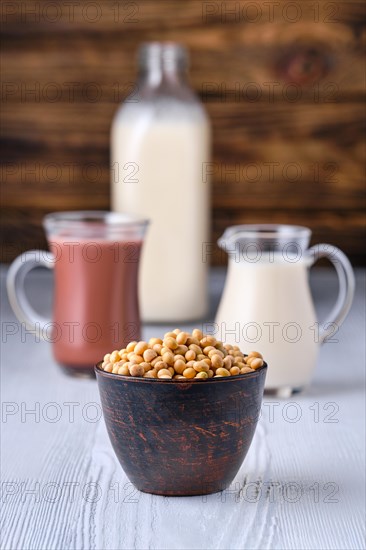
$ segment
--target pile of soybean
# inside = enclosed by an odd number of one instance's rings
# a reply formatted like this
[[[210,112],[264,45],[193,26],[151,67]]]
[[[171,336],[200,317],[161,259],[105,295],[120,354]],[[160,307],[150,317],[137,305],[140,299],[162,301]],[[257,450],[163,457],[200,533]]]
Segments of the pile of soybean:
[[[176,329],[174,331],[166,333],[163,339],[152,337],[149,341],[131,342],[123,349],[114,351],[105,355],[102,365],[103,370],[110,373],[126,376],[165,379],[173,379],[179,381],[196,380],[242,375],[253,371],[263,366],[263,356],[258,352],[252,351],[245,355],[240,351],[238,346],[222,343],[210,335],[204,335],[200,329],[193,329],[192,334]]]

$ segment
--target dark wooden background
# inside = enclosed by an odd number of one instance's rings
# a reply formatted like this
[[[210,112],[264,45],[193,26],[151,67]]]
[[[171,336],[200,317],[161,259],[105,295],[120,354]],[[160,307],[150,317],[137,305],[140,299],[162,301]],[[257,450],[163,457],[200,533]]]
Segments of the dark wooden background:
[[[151,40],[174,40],[186,44],[191,52],[190,81],[204,102],[213,123],[215,173],[212,188],[213,241],[230,225],[238,223],[273,222],[304,224],[314,229],[314,241],[326,241],[340,246],[357,265],[361,263],[365,236],[363,150],[362,136],[365,122],[363,104],[364,73],[363,56],[364,30],[364,2],[257,1],[247,2],[203,2],[194,0],[117,2],[110,0],[95,2],[27,2],[2,2],[3,44],[2,75],[2,261],[9,261],[25,249],[45,246],[41,222],[44,214],[58,209],[109,209],[109,133],[112,117],[119,103],[128,94],[135,79],[135,54],[140,42]],[[225,261],[216,249],[215,264]]]

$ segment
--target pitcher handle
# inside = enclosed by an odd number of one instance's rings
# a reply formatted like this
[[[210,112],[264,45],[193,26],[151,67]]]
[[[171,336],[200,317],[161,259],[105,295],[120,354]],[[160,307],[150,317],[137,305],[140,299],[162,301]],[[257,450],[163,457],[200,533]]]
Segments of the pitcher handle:
[[[25,279],[27,274],[34,268],[42,266],[49,269],[53,269],[55,261],[54,255],[48,252],[37,250],[30,250],[20,255],[13,261],[8,270],[6,283],[9,301],[15,315],[20,322],[24,324],[26,329],[35,333],[37,337],[43,338],[44,332],[44,326],[52,321],[44,317],[35,311],[28,301],[25,291]]]
[[[324,343],[328,337],[334,334],[334,325],[338,328],[342,325],[351,307],[353,300],[355,288],[355,279],[353,270],[350,262],[346,255],[339,249],[332,245],[321,243],[310,248],[307,254],[311,261],[311,266],[322,257],[327,258],[332,263],[336,270],[339,282],[339,290],[337,300],[330,314],[325,320],[323,324],[323,328],[320,328],[319,337],[320,343]]]

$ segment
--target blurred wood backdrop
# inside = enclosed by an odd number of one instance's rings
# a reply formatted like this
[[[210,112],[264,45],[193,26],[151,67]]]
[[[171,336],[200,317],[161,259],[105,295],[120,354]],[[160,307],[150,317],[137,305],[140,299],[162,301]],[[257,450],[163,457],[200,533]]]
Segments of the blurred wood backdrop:
[[[155,0],[117,1],[39,2],[27,1],[2,2],[3,43],[2,82],[2,261],[10,261],[23,250],[46,246],[41,225],[43,214],[52,211],[70,209],[109,209],[109,133],[112,117],[119,104],[130,91],[136,76],[135,56],[139,43],[151,40],[173,40],[187,44],[191,54],[190,81],[204,102],[212,120],[214,140],[214,174],[212,188],[213,240],[217,239],[226,226],[238,223],[273,222],[304,224],[314,229],[314,241],[330,242],[339,246],[358,264],[362,262],[365,228],[365,196],[362,136],[365,122],[363,104],[364,76],[363,53],[364,25],[364,2],[283,1],[217,2]],[[216,250],[215,264],[226,261]]]

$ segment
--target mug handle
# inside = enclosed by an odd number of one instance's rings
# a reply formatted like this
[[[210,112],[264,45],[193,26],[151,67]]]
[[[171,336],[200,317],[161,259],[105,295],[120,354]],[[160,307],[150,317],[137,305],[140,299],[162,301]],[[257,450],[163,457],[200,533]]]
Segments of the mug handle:
[[[324,343],[326,339],[334,334],[334,327],[339,328],[344,321],[351,307],[353,300],[355,288],[355,279],[353,270],[350,262],[346,255],[341,250],[334,246],[329,244],[322,243],[314,246],[308,250],[307,254],[311,261],[310,266],[323,257],[329,259],[335,268],[338,276],[339,284],[339,290],[336,303],[320,329],[319,334],[319,343]]]
[[[9,268],[6,281],[8,297],[11,306],[15,315],[19,321],[25,325],[26,329],[35,333],[37,337],[43,338],[43,327],[52,321],[37,313],[30,304],[26,296],[24,283],[27,274],[34,268],[42,266],[49,269],[53,269],[55,261],[54,255],[48,252],[39,250],[30,250],[17,257],[12,263]]]

